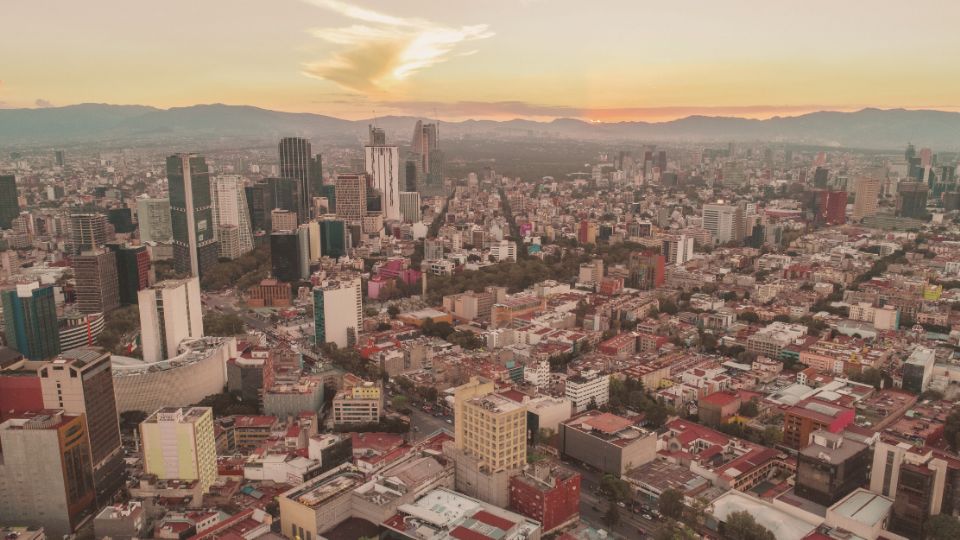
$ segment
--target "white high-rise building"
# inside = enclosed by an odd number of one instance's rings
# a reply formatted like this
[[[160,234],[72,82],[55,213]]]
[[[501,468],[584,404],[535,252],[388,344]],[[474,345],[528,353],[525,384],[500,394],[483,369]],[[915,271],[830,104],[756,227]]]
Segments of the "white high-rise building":
[[[401,220],[400,181],[400,165],[399,148],[395,146],[368,145],[364,147],[365,159],[365,172],[370,176],[371,184],[381,195],[381,201],[382,209],[385,220]]]
[[[161,480],[176,480],[199,481],[202,492],[206,493],[217,478],[217,459],[212,408],[206,407],[174,408],[168,407],[157,411],[140,424],[140,429],[143,451],[145,473],[154,475]]]
[[[419,192],[400,192],[400,212],[402,220],[407,223],[416,223],[422,221],[421,198]]]
[[[361,278],[357,276],[347,279],[331,280],[325,281],[313,289],[315,328],[315,338],[318,345],[333,342],[340,348],[351,346],[356,343],[356,338],[362,327],[362,297]]]
[[[166,198],[145,198],[137,200],[137,216],[140,239],[144,242],[169,242],[172,238],[172,232],[170,206],[170,201]]]
[[[704,228],[713,234],[715,243],[722,244],[742,241],[744,236],[744,217],[743,210],[738,206],[722,204],[704,204],[702,214]]]
[[[694,239],[685,235],[672,235],[663,238],[661,253],[664,255],[666,264],[674,264],[679,266],[684,264],[693,258],[694,248]]]
[[[250,221],[250,217],[244,189],[244,181],[242,177],[237,175],[222,175],[214,178],[211,184],[211,193],[215,226],[218,237],[225,236],[228,241],[220,243],[220,257],[234,259],[253,249],[253,240]]]
[[[167,280],[158,283],[149,288],[139,291],[138,297],[143,357],[146,362],[156,362],[176,356],[179,346],[183,340],[203,337],[203,330],[200,285],[197,277],[180,280]]]

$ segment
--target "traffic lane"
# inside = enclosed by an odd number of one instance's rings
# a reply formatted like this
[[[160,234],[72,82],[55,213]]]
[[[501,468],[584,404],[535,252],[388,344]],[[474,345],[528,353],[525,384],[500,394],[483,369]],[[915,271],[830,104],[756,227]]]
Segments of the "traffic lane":
[[[421,439],[441,429],[445,429],[452,432],[454,427],[452,423],[446,423],[446,417],[435,417],[430,414],[414,408],[410,414],[411,422],[412,437],[415,441]]]

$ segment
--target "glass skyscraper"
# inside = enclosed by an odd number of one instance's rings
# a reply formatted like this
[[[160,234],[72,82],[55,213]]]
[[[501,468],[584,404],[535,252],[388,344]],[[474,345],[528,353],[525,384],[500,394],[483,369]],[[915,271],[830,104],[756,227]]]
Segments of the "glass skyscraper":
[[[169,185],[175,268],[179,273],[195,277],[199,277],[217,262],[219,250],[215,235],[208,166],[203,157],[193,154],[178,154],[167,158],[166,166]]]
[[[60,353],[58,321],[53,286],[40,286],[39,281],[20,285],[1,291],[4,319],[5,335],[8,346],[18,351],[30,360],[41,360],[53,357]]]

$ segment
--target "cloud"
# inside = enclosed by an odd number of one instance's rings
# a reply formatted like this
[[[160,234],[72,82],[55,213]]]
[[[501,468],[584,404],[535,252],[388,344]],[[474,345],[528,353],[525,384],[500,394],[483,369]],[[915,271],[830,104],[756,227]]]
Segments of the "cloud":
[[[358,22],[343,27],[317,29],[312,32],[313,36],[341,47],[331,56],[323,60],[306,64],[303,72],[309,76],[332,81],[347,89],[364,93],[375,93],[394,83],[405,79],[417,72],[446,61],[456,54],[457,47],[462,43],[489,38],[494,35],[485,24],[450,27],[424,19],[399,17],[356,6],[337,0],[304,0],[309,3],[337,13]]]
[[[39,98],[38,97],[35,101],[34,105],[39,108],[46,108],[53,107],[53,104],[49,101],[45,99]]]
[[[612,121],[642,120],[653,121],[669,120],[697,115],[710,116],[733,116],[763,118],[787,114],[799,114],[823,110],[854,110],[862,107],[856,106],[820,105],[753,105],[731,106],[671,106],[649,107],[578,107],[558,105],[547,105],[518,101],[498,101],[494,102],[472,101],[443,102],[433,101],[380,101],[378,106],[389,108],[399,113],[415,115],[436,115],[449,118],[552,118],[569,117],[593,120]]]

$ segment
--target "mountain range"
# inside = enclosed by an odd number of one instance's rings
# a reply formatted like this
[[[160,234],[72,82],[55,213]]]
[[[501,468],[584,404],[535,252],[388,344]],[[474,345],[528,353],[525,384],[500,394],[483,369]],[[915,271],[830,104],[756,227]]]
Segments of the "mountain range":
[[[960,147],[960,113],[933,110],[864,109],[854,112],[817,112],[791,117],[777,117],[761,120],[732,117],[693,116],[665,122],[634,121],[601,123],[570,118],[542,121],[517,119],[508,121],[474,120],[441,123],[442,137],[509,138],[557,137],[589,140],[700,142],[757,141],[871,149],[903,148],[908,142],[940,150],[953,151]],[[304,136],[323,141],[339,140],[348,144],[364,138],[368,124],[375,123],[386,130],[390,140],[406,145],[416,118],[397,116],[380,117],[374,120],[346,120],[320,114],[279,112],[250,106],[214,104],[163,109],[136,105],[82,104],[62,107],[27,109],[0,109],[0,145],[19,146],[110,142],[212,140],[235,138],[250,141],[274,141],[283,136]]]

